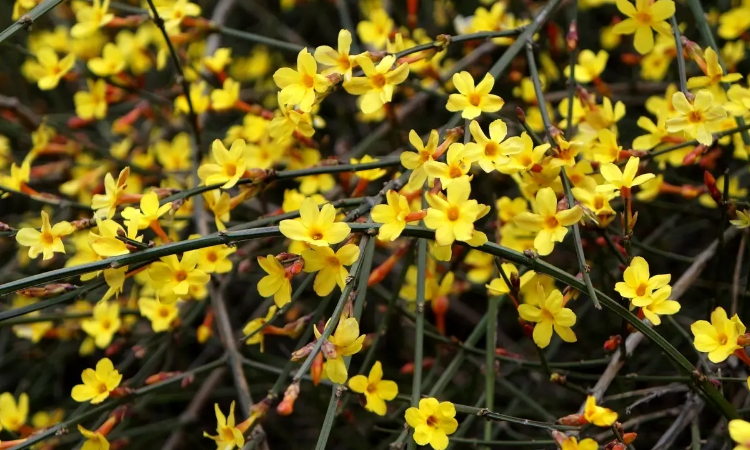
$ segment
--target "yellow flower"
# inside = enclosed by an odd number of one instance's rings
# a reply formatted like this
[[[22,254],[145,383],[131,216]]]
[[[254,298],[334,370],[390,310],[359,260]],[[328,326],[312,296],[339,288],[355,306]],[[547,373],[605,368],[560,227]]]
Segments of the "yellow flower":
[[[596,55],[592,50],[585,49],[580,52],[574,73],[576,81],[580,83],[588,83],[599,77],[606,67],[609,55],[605,50],[600,50]],[[564,70],[564,74],[566,77],[570,77],[570,66],[567,66]]]
[[[622,148],[617,142],[617,135],[608,129],[602,129],[598,131],[597,136],[598,140],[592,144],[593,159],[601,163],[612,163],[618,160],[621,152]],[[650,120],[644,117],[640,117],[643,119]]]
[[[442,450],[446,449],[449,443],[448,435],[453,434],[459,425],[455,418],[456,412],[454,405],[450,402],[439,402],[436,398],[430,397],[419,400],[419,407],[411,407],[406,410],[405,415],[405,419],[409,426],[415,429],[413,438],[418,445],[429,445],[435,450]]]
[[[570,436],[563,441],[561,446],[561,450],[598,450],[599,446],[597,442],[590,438],[586,438],[579,442],[575,436]]]
[[[211,92],[210,97],[213,110],[220,111],[225,111],[234,108],[240,96],[240,83],[230,78],[226,78],[223,83],[222,89],[217,89]]]
[[[576,322],[576,316],[574,312],[568,308],[563,307],[563,297],[560,291],[556,289],[551,292],[549,296],[545,296],[544,288],[540,283],[537,287],[539,302],[538,306],[534,306],[525,303],[518,306],[518,312],[521,318],[527,321],[536,323],[533,332],[533,339],[537,346],[541,348],[545,348],[549,345],[553,331],[561,337],[563,341],[571,343],[577,341],[576,335],[571,328]]]
[[[427,175],[424,166],[428,161],[432,161],[432,158],[438,146],[439,135],[437,130],[431,130],[426,146],[422,141],[416,131],[411,130],[409,134],[409,140],[411,144],[418,152],[402,152],[400,158],[402,165],[407,169],[411,170],[407,186],[411,190],[421,189],[427,179]]]
[[[85,402],[89,401],[93,404],[97,404],[102,402],[109,397],[110,393],[119,386],[123,376],[115,369],[111,360],[107,358],[103,358],[96,363],[96,370],[89,368],[85,369],[81,375],[83,383],[73,387],[71,397],[78,402]]]
[[[21,393],[17,403],[12,394],[7,391],[0,396],[0,423],[5,430],[12,432],[17,432],[26,423],[29,409],[29,399],[27,393]]]
[[[176,135],[171,141],[160,140],[154,145],[153,150],[158,161],[162,166],[165,171],[183,171],[190,168],[190,157],[189,153],[184,151],[185,148],[190,148],[190,137],[187,133],[183,132]]]
[[[406,197],[393,190],[389,190],[386,194],[387,205],[380,204],[372,208],[371,215],[373,221],[382,224],[378,232],[378,238],[381,240],[388,240],[393,241],[398,238],[403,231],[406,225],[406,218],[410,213],[409,203]]]
[[[498,218],[504,223],[511,222],[515,216],[523,212],[528,211],[528,205],[526,200],[521,196],[511,199],[510,197],[504,196],[496,201],[496,209],[498,214]]]
[[[325,355],[327,360],[324,364],[324,371],[327,377],[333,382],[339,384],[344,384],[348,377],[347,369],[342,357],[349,356],[358,353],[361,349],[366,335],[359,335],[359,325],[356,318],[350,317],[342,320],[338,323],[335,333],[330,336],[328,340],[333,348],[330,352]],[[316,339],[320,339],[321,334],[315,325],[314,330]],[[333,358],[328,357],[333,354],[337,355]]]
[[[171,209],[172,203],[170,202],[160,206],[158,196],[155,192],[150,192],[142,195],[140,202],[140,209],[130,207],[126,207],[121,214],[124,219],[126,219],[125,224],[129,228],[130,220],[136,220],[138,230],[147,228],[154,222],[158,223],[159,218],[165,214]]]
[[[287,213],[299,210],[302,202],[308,197],[295,189],[286,189],[284,192],[284,198],[281,207],[284,213]],[[315,194],[310,196],[319,206],[328,202],[321,194]]]
[[[512,137],[506,140],[507,132],[507,126],[503,120],[497,119],[490,124],[489,129],[489,139],[484,133],[481,127],[477,121],[472,121],[469,128],[474,141],[466,144],[466,149],[469,154],[473,155],[477,154],[477,163],[487,174],[502,166],[506,165],[511,161],[507,156],[517,154],[522,151],[524,144],[520,137]]]
[[[424,169],[427,174],[429,181],[439,178],[443,189],[448,188],[452,183],[455,180],[466,176],[471,168],[471,164],[479,158],[481,148],[477,146],[470,146],[459,143],[453,143],[448,147],[447,154],[446,163],[434,160],[427,161],[424,165]]]
[[[616,190],[625,191],[629,194],[629,190],[655,177],[653,173],[644,174],[636,176],[640,159],[636,157],[630,157],[627,162],[624,171],[621,171],[617,165],[611,163],[600,165],[600,173],[607,182],[596,187],[596,192],[611,192]]]
[[[261,353],[264,351],[264,332],[256,332],[274,317],[278,309],[274,304],[269,308],[265,317],[253,319],[247,323],[243,329],[243,335],[248,335],[256,333],[245,341],[247,345],[251,345],[260,344]]]
[[[126,62],[122,52],[114,43],[108,43],[103,47],[102,56],[89,60],[87,64],[89,69],[95,74],[101,77],[106,77],[118,74],[124,70]]]
[[[151,323],[152,328],[155,333],[158,333],[169,330],[172,324],[179,314],[179,311],[175,303],[168,304],[160,302],[158,299],[143,297],[138,300],[138,305],[141,315],[147,318]]]
[[[36,258],[39,254],[43,254],[43,260],[47,260],[52,258],[55,252],[65,253],[65,249],[61,238],[71,234],[75,231],[74,227],[67,221],[62,221],[51,227],[48,214],[42,210],[41,215],[42,225],[40,231],[33,228],[21,228],[16,235],[16,240],[20,245],[29,247],[28,254],[30,258]]]
[[[296,131],[306,137],[311,137],[315,132],[312,119],[310,113],[299,111],[284,104],[280,98],[279,93],[278,111],[281,113],[276,115],[271,121],[268,126],[268,130],[271,137],[279,139],[291,136]]]
[[[547,151],[552,145],[546,143],[538,146],[534,146],[532,139],[525,131],[520,135],[520,152],[514,154],[510,154],[510,161],[506,164],[495,167],[502,173],[509,174],[516,173],[520,171],[529,171],[536,165],[541,163]]]
[[[317,247],[301,252],[305,263],[303,271],[310,273],[318,272],[315,278],[313,287],[315,292],[320,296],[325,296],[332,292],[336,284],[343,290],[346,280],[349,275],[347,270],[343,267],[352,265],[359,257],[360,252],[358,246],[348,243],[335,252],[329,247]]]
[[[269,297],[273,296],[275,304],[280,308],[291,302],[291,292],[292,290],[290,278],[288,277],[284,267],[273,255],[267,255],[265,258],[261,256],[257,258],[258,264],[267,274],[257,285],[258,292],[264,297]]]
[[[299,109],[304,112],[310,112],[315,101],[317,92],[321,93],[326,91],[332,82],[325,76],[317,73],[317,65],[315,59],[305,48],[298,53],[297,64],[297,70],[285,67],[278,69],[273,76],[274,81],[281,90],[279,98],[284,105],[294,104],[298,105]]]
[[[424,221],[427,227],[435,230],[435,239],[438,245],[445,246],[452,244],[456,240],[467,242],[480,232],[475,232],[474,222],[483,216],[489,211],[489,207],[480,204],[475,200],[469,200],[471,189],[468,177],[455,179],[447,189],[447,197],[430,193],[426,193],[426,199],[430,206]]]
[[[385,10],[381,7],[371,12],[369,16],[369,20],[364,20],[358,23],[357,28],[357,32],[360,38],[363,43],[371,46],[376,50],[384,49],[389,39],[390,34],[394,27],[394,21],[390,18]]]
[[[14,4],[12,19],[15,21],[21,18],[22,16],[30,11],[44,0],[16,0]]]
[[[694,335],[694,346],[698,351],[708,353],[708,359],[712,362],[717,364],[724,361],[738,349],[742,348],[737,342],[738,337],[744,334],[746,329],[736,313],[730,320],[723,308],[718,307],[711,313],[710,322],[703,320],[697,321],[691,325],[691,330]]]
[[[711,86],[721,83],[732,83],[741,79],[742,75],[738,73],[732,73],[725,75],[723,70],[718,60],[718,56],[714,49],[709,46],[704,53],[705,61],[705,68],[701,67],[706,75],[693,77],[689,78],[686,86],[690,89]]]
[[[619,418],[617,413],[607,408],[596,405],[596,398],[593,396],[588,396],[585,404],[584,413],[584,418],[590,423],[602,427],[609,427]]]
[[[352,39],[351,33],[345,29],[341,29],[338,35],[338,50],[335,50],[329,46],[320,46],[315,49],[314,56],[317,62],[330,67],[320,72],[325,76],[332,74],[341,74],[346,81],[352,77],[352,70],[356,65],[356,58],[350,55]]]
[[[671,279],[671,275],[669,274],[650,276],[648,263],[644,258],[637,256],[632,259],[629,266],[625,270],[623,275],[624,281],[616,283],[615,290],[625,298],[629,298],[634,306],[642,307],[650,305],[653,300],[651,296],[652,292],[667,285]]]
[[[217,190],[214,190],[203,193],[203,199],[204,197],[206,207],[213,212],[216,225],[219,231],[227,229],[223,222],[229,221],[230,217],[230,212],[232,208],[230,195],[226,192],[220,192]]]
[[[398,395],[398,385],[393,381],[387,380],[383,380],[383,371],[380,361],[376,361],[370,371],[368,376],[360,375],[355,376],[349,379],[348,383],[351,390],[357,393],[365,395],[366,401],[365,409],[372,412],[383,417],[387,411],[386,402],[392,400]]]
[[[748,15],[746,6],[743,4],[742,6],[731,9],[719,16],[719,24],[718,33],[720,37],[726,40],[733,40],[738,38],[746,31],[750,28],[750,15]]]
[[[672,104],[677,112],[677,116],[667,120],[666,124],[668,132],[676,132],[683,131],[686,137],[690,139],[695,139],[700,143],[706,145],[711,145],[713,141],[712,132],[719,131],[722,122],[727,116],[726,110],[722,107],[714,104],[714,96],[707,90],[700,90],[696,95],[692,105],[682,92],[676,92],[672,98]]]
[[[634,40],[635,49],[641,54],[649,53],[653,49],[654,41],[652,29],[663,36],[672,38],[672,28],[665,20],[669,18],[675,13],[675,3],[671,0],[659,0],[653,3],[648,0],[636,0],[635,6],[627,0],[616,0],[618,10],[629,17],[614,26],[613,33],[620,34],[630,34],[635,33]]]
[[[662,287],[651,294],[651,303],[641,309],[645,317],[655,325],[659,325],[661,322],[659,315],[671,315],[677,313],[682,306],[676,301],[668,299],[672,292],[672,287],[667,285]]]
[[[596,192],[596,181],[590,177],[585,180],[581,187],[573,187],[572,192],[575,198],[579,201],[596,215],[599,222],[598,227],[606,227],[615,216],[615,212],[610,203],[611,200],[619,196],[619,192]],[[644,192],[642,190],[635,196],[640,199],[639,195]]]
[[[92,319],[81,320],[81,329],[94,339],[95,343],[98,348],[106,348],[112,340],[114,335],[119,329],[122,323],[119,314],[119,304],[116,302],[109,303],[105,301],[101,301],[94,306]]]
[[[74,94],[74,101],[77,116],[84,120],[105,119],[107,111],[106,90],[106,83],[102,78],[96,81],[87,80],[89,91],[79,91]]]
[[[336,210],[331,204],[324,204],[320,210],[312,198],[307,198],[302,203],[300,207],[300,219],[289,219],[281,221],[279,225],[280,231],[288,238],[298,241],[305,242],[314,246],[326,246],[343,241],[351,231],[349,225],[345,223],[335,222]]]
[[[194,113],[199,115],[207,111],[210,106],[210,98],[205,92],[207,85],[205,81],[200,81],[190,85],[189,93]],[[175,98],[174,103],[175,111],[179,113],[186,114],[190,113],[190,106],[184,93]]]
[[[107,13],[110,2],[109,0],[94,0],[90,6],[85,4],[79,6],[76,12],[76,19],[77,23],[71,28],[70,33],[73,38],[84,38],[93,34],[101,27],[105,26],[114,19],[114,14]]]
[[[409,65],[405,63],[400,64],[396,69],[392,70],[392,66],[396,63],[395,56],[389,55],[383,58],[376,66],[367,54],[366,56],[357,56],[356,60],[364,72],[365,77],[354,77],[344,82],[344,88],[350,94],[363,96],[360,106],[362,112],[366,114],[373,113],[381,108],[386,103],[391,102],[395,86],[404,82],[409,73]]]
[[[203,271],[196,268],[199,257],[199,254],[195,252],[185,252],[179,261],[176,255],[170,255],[159,258],[162,260],[153,263],[149,266],[148,273],[155,285],[159,287],[159,293],[163,301],[171,303],[178,298],[183,298],[187,296],[191,288],[201,287],[210,281],[210,275]]]
[[[109,450],[110,445],[106,437],[97,431],[91,431],[85,428],[79,424],[78,427],[79,432],[81,433],[86,440],[82,446],[82,450]]]
[[[574,224],[582,218],[583,210],[577,205],[569,209],[557,211],[557,198],[552,188],[547,187],[539,190],[536,196],[536,207],[537,213],[525,212],[520,213],[513,219],[515,224],[524,229],[538,232],[534,240],[534,247],[541,256],[549,255],[554,248],[554,242],[562,242],[568,231],[566,227]]]
[[[460,93],[450,95],[446,106],[447,110],[453,112],[462,111],[462,117],[466,119],[473,119],[479,116],[483,112],[496,112],[500,110],[504,104],[503,100],[500,96],[490,94],[495,82],[494,78],[491,74],[487,73],[481,82],[475,87],[473,76],[465,71],[454,74],[452,79],[455,87]]]
[[[633,141],[633,148],[636,150],[641,150],[645,151],[650,150],[660,144],[669,133],[666,127],[666,114],[658,114],[656,125],[650,118],[643,116],[639,117],[637,124],[640,128],[646,130],[649,134],[636,137]]]
[[[737,220],[730,220],[730,223],[740,229],[744,229],[750,227],[750,211],[746,209],[737,211]]]
[[[27,184],[30,180],[30,173],[32,158],[29,153],[22,163],[20,167],[13,163],[11,164],[10,175],[0,175],[0,184],[6,187],[17,191],[21,191],[23,185]],[[4,198],[10,195],[6,193],[1,195],[0,198]]]
[[[510,289],[502,276],[493,279],[486,287],[491,295],[497,296],[509,293]],[[503,263],[501,266],[505,274],[509,280],[514,276],[518,278],[519,272],[515,265],[511,263]],[[519,289],[523,287],[536,276],[536,272],[529,270],[519,277]]]
[[[116,183],[110,173],[106,173],[104,181],[105,194],[95,194],[92,198],[92,209],[96,211],[95,217],[105,217],[110,220],[114,215],[121,196],[123,195],[127,186],[127,182],[130,171],[129,167],[125,167],[120,173]]]
[[[58,408],[50,412],[44,411],[40,411],[34,414],[31,419],[31,423],[34,429],[38,430],[51,427],[63,421],[64,415],[64,410]]]
[[[469,268],[466,273],[466,279],[472,283],[481,284],[485,283],[491,278],[494,268],[494,256],[472,248],[466,255],[464,259],[464,262]]]
[[[99,234],[92,231],[89,234],[89,242],[93,251],[101,257],[110,257],[128,254],[130,251],[124,242],[117,238],[121,233],[126,233],[119,224],[112,220],[102,220],[97,223]],[[142,236],[137,237],[137,227],[134,226],[138,223],[136,219],[128,228],[127,237],[135,240],[142,241]]]
[[[232,60],[232,48],[217,48],[213,55],[205,56],[202,60],[204,67],[210,71],[215,73],[219,73],[223,72],[225,68]]]
[[[177,0],[173,2],[168,2],[163,6],[158,7],[157,10],[160,16],[164,19],[166,29],[170,35],[175,34],[179,32],[179,27],[185,17],[198,17],[201,13],[201,8],[196,4],[192,3],[187,0]]]
[[[750,450],[750,423],[739,419],[734,419],[729,422],[728,427],[728,431],[732,440],[736,442],[738,445],[734,447],[734,450]]]
[[[212,153],[215,163],[209,163],[203,164],[199,167],[198,174],[200,178],[206,185],[210,185],[224,183],[221,187],[223,189],[228,189],[234,186],[244,173],[246,169],[246,162],[244,157],[244,153],[246,148],[244,140],[240,139],[236,140],[232,143],[231,147],[228,151],[220,139],[215,139],[212,144]]]
[[[217,436],[212,436],[204,431],[203,436],[214,440],[219,450],[231,450],[236,447],[241,449],[244,445],[245,441],[243,433],[239,428],[235,426],[235,418],[234,416],[235,402],[233,401],[230,406],[228,417],[225,417],[219,408],[218,404],[215,404],[215,412],[217,423]]]
[[[387,172],[384,168],[378,168],[377,169],[373,169],[358,171],[355,172],[358,178],[370,181],[374,181],[378,179],[383,177]],[[361,159],[353,158],[350,159],[350,164],[363,164],[375,162],[380,160],[372,157],[368,155],[364,155]]]
[[[75,63],[75,56],[72,52],[61,59],[59,59],[55,51],[50,47],[43,47],[36,53],[36,61],[30,61],[26,63],[24,67],[30,76],[37,81],[39,89],[44,90],[50,90],[55,88],[58,84],[61,78],[67,74],[73,67]]]
[[[224,245],[218,245],[195,250],[199,256],[197,268],[207,273],[217,273],[221,274],[231,271],[233,264],[229,256],[236,252],[236,247],[231,247]]]

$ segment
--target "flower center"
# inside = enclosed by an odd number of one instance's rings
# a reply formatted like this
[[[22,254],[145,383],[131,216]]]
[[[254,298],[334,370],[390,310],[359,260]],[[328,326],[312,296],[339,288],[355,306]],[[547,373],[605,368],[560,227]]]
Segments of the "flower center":
[[[598,196],[594,198],[594,205],[595,209],[599,209],[603,208],[604,204],[604,200],[602,197]]]
[[[647,286],[645,283],[640,283],[636,290],[636,295],[639,296],[644,296],[646,292]]]
[[[467,96],[468,98],[469,103],[474,106],[478,106],[481,102],[482,98],[482,94],[476,93],[472,93]]]
[[[237,167],[236,164],[232,163],[227,163],[225,166],[225,170],[228,176],[234,177],[237,171]]]
[[[463,176],[463,172],[460,167],[456,166],[451,166],[449,170],[449,174],[451,178],[458,178],[462,176]]]
[[[452,206],[448,209],[447,214],[447,216],[450,221],[455,221],[459,219],[460,215],[460,213],[458,207]]]
[[[228,427],[222,427],[219,433],[222,441],[227,442],[234,442],[234,436],[232,430],[232,428]]]
[[[638,12],[634,17],[637,22],[644,24],[650,24],[652,21],[652,17],[650,13],[651,12]]]
[[[554,317],[553,314],[546,309],[542,307],[541,312],[542,321],[554,321]]]
[[[381,74],[377,74],[371,77],[371,82],[373,86],[379,89],[383,88],[386,84],[386,80],[385,75]]]
[[[531,165],[532,161],[531,156],[529,155],[522,155],[520,158],[520,160],[523,166],[527,166]]]
[[[328,264],[329,266],[333,266],[336,267],[340,265],[340,263],[337,257],[333,256],[327,258]]]
[[[338,59],[338,65],[340,69],[345,71],[349,69],[351,65],[348,55],[344,54],[341,54]]]
[[[101,382],[99,382],[96,388],[97,392],[100,394],[104,393],[109,391],[105,383]]]
[[[209,252],[206,257],[209,261],[214,262],[218,260],[218,257],[216,253],[214,252]]]
[[[559,226],[559,222],[557,220],[555,216],[547,216],[544,220],[545,229],[546,228],[556,228]]]
[[[367,385],[367,392],[371,394],[374,394],[377,390],[377,385],[372,383]]]
[[[322,240],[323,238],[323,233],[320,231],[315,229],[311,229],[313,230],[310,230],[310,235],[313,240]]]
[[[166,308],[160,308],[158,312],[158,315],[163,318],[167,318],[169,315],[169,310]]]
[[[41,237],[42,243],[46,245],[52,245],[54,242],[54,237],[51,233],[47,232],[43,232]]]
[[[101,327],[106,330],[110,329],[112,327],[112,323],[108,317],[101,322]]]
[[[186,271],[182,270],[180,270],[175,273],[175,279],[180,282],[185,281],[187,277],[187,275]]]
[[[700,123],[704,121],[703,115],[700,111],[696,111],[694,110],[689,113],[687,119],[688,117],[689,122],[694,123]]]
[[[490,141],[485,145],[484,154],[489,157],[493,157],[497,155],[499,152],[499,147],[497,143]]]
[[[719,332],[717,337],[720,344],[721,345],[726,345],[728,342],[728,337],[725,333],[721,332]]]
[[[437,427],[438,419],[433,415],[431,415],[427,418],[426,423],[427,425],[431,427],[436,428]]]
[[[314,78],[310,75],[305,73],[302,77],[301,84],[303,84],[306,88],[310,89],[314,87]]]

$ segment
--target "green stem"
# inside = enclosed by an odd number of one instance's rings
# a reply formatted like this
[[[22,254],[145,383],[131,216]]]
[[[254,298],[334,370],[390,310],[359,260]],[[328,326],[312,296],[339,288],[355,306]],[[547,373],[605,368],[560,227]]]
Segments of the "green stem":
[[[596,309],[602,309],[598,299],[589,274],[589,268],[585,258],[581,237],[579,225],[577,223],[572,225],[576,253],[578,261],[579,268],[586,286],[586,291],[591,299],[593,304]],[[551,126],[551,122],[548,113],[541,85],[539,74],[537,69],[532,44],[527,44],[527,59],[529,67],[530,75],[533,81],[538,104],[540,109],[543,121],[547,134],[549,135]],[[570,208],[573,208],[575,204],[575,199],[572,193],[571,185],[565,171],[565,165],[560,169],[560,176],[568,203]],[[550,139],[551,143],[555,141]]]
[[[495,384],[495,352],[497,337],[497,324],[499,307],[502,297],[496,296],[490,296],[489,301],[487,315],[488,316],[485,340],[486,344],[485,355],[485,392],[486,398],[485,407],[490,410],[494,410]],[[489,440],[492,438],[493,426],[492,422],[485,422],[484,431],[484,439]]]
[[[31,200],[44,204],[55,206],[62,208],[72,208],[85,211],[91,211],[91,206],[85,204],[54,196],[49,196],[51,197],[30,194],[12,189],[5,186],[0,185],[0,192],[5,192],[12,195],[24,197]]]
[[[519,35],[524,31],[525,27],[498,31],[486,31],[453,36],[448,36],[443,39],[415,46],[393,54],[397,60],[401,58],[418,52],[437,48],[441,48],[445,45],[457,44],[474,40],[479,40],[490,39],[500,37],[510,37]]]
[[[29,29],[34,23],[37,20],[64,1],[65,0],[46,0],[40,4],[39,4],[26,14],[21,17],[15,22],[0,33],[0,43],[6,40],[22,29]]]
[[[682,37],[677,20],[675,15],[672,15],[671,19],[672,28],[674,36],[676,48],[678,69],[680,82],[680,89],[683,94],[688,95],[687,80],[685,63],[681,37]]]
[[[542,422],[529,420],[494,412],[485,408],[479,408],[465,405],[455,404],[455,408],[457,412],[468,414],[473,414],[486,420],[501,422],[506,422],[549,430],[578,430],[578,427],[560,425],[548,422]]]

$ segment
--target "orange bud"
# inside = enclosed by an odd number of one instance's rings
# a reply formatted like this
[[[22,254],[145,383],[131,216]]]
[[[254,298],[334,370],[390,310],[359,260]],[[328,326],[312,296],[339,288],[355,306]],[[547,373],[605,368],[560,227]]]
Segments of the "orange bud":
[[[156,374],[150,376],[145,380],[144,384],[149,385],[161,382],[174,377],[181,374],[183,372],[177,371],[173,372],[160,372]]]
[[[279,404],[277,407],[277,413],[283,416],[287,416],[293,413],[294,404],[299,395],[300,389],[298,383],[293,383],[288,386],[284,394],[283,400]]]
[[[447,296],[440,296],[433,299],[431,303],[432,309],[436,317],[436,326],[441,334],[445,335],[445,316],[449,308],[449,300]]]
[[[133,393],[134,391],[133,389],[128,387],[122,386],[116,388],[110,392],[110,397],[113,398],[120,398],[125,397]]]
[[[697,159],[704,154],[707,148],[706,146],[701,144],[697,146],[683,158],[682,165],[690,165],[694,164]]]
[[[622,341],[622,337],[619,335],[612,335],[604,344],[604,350],[608,352],[612,352],[616,350],[620,345]]]
[[[400,370],[400,374],[413,374],[414,370],[414,362],[410,362],[403,365]],[[434,363],[434,358],[427,357],[429,358],[423,358],[423,362],[422,365],[423,369],[430,368]]]
[[[637,432],[629,432],[622,435],[623,442],[624,444],[629,445],[634,442],[637,436]]]
[[[737,345],[744,346],[742,347],[750,345],[750,333],[746,333],[742,335],[740,335],[737,339]]]
[[[318,353],[315,357],[311,366],[311,374],[314,385],[317,386],[322,378],[323,367],[324,363],[324,358],[322,352],[318,352]]]
[[[588,422],[582,414],[572,414],[558,419],[558,422],[563,425],[572,426],[582,426],[587,424]]]

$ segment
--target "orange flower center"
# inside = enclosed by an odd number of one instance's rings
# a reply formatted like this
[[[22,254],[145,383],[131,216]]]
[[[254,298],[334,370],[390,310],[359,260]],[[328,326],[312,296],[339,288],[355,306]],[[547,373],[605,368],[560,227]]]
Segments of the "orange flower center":
[[[237,171],[237,167],[236,164],[232,163],[227,163],[225,166],[225,173],[231,177],[235,176]]]
[[[186,271],[182,270],[180,270],[175,273],[175,279],[180,282],[181,282],[187,279],[187,275]]]
[[[470,104],[474,106],[479,106],[479,103],[480,105],[482,99],[482,95],[478,93],[472,93],[467,96],[467,97]]]
[[[640,11],[634,17],[637,22],[648,25],[652,22],[652,17],[650,13],[651,12]]]
[[[493,141],[489,141],[485,146],[484,150],[484,154],[489,157],[493,157],[497,155],[499,152],[499,145]]]
[[[338,258],[334,256],[332,256],[327,259],[328,263],[328,265],[333,266],[339,266],[340,264]]]
[[[209,261],[214,262],[218,260],[218,255],[214,252],[209,252],[206,257]]]
[[[522,155],[520,158],[521,163],[523,166],[527,166],[531,165],[532,161],[531,156],[529,155]]]
[[[301,84],[307,88],[310,89],[314,87],[314,79],[311,75],[307,74],[303,74],[302,77]]]
[[[311,229],[309,233],[310,233],[310,237],[314,240],[322,240],[323,238],[323,233],[319,230],[315,229]]]
[[[718,341],[719,341],[720,345],[726,345],[728,341],[728,337],[725,333],[721,332],[719,332],[717,337]]]
[[[460,215],[460,213],[458,207],[453,206],[449,208],[447,212],[447,216],[450,221],[455,221],[459,219]]]
[[[436,428],[438,423],[438,420],[434,415],[430,415],[426,420],[426,424],[431,427]]]
[[[546,309],[542,307],[541,312],[542,321],[554,321],[554,317],[553,314]]]
[[[105,383],[101,382],[100,381],[96,387],[96,391],[100,394],[102,394],[109,391]]]
[[[381,74],[377,74],[371,77],[371,82],[374,87],[380,89],[384,87],[386,83],[386,80],[385,75]]]
[[[689,113],[687,117],[690,123],[700,123],[704,121],[704,117],[700,111],[696,111],[694,110]]]
[[[348,70],[351,66],[350,61],[348,55],[344,54],[341,54],[338,59],[338,65],[340,69],[344,70]]]
[[[377,385],[372,383],[369,383],[367,387],[367,392],[371,394],[374,394],[377,390]]]
[[[165,308],[160,308],[158,312],[158,315],[163,318],[167,318],[169,315],[169,310]]]
[[[463,172],[460,167],[456,166],[451,166],[449,169],[449,174],[451,178],[458,178],[462,176],[463,176]]]
[[[599,209],[603,208],[604,204],[604,199],[601,197],[597,196],[594,200],[594,205],[595,209]]]
[[[51,233],[47,232],[43,232],[41,236],[41,240],[43,244],[48,245],[52,245],[54,242],[54,237]]]
[[[112,327],[112,323],[109,318],[107,318],[103,320],[101,324],[101,327],[106,330]]]
[[[644,296],[646,292],[647,286],[645,283],[640,283],[636,290],[636,295],[639,296]]]
[[[555,216],[549,216],[544,219],[544,222],[545,228],[556,228],[559,226],[559,222],[557,220]]]

